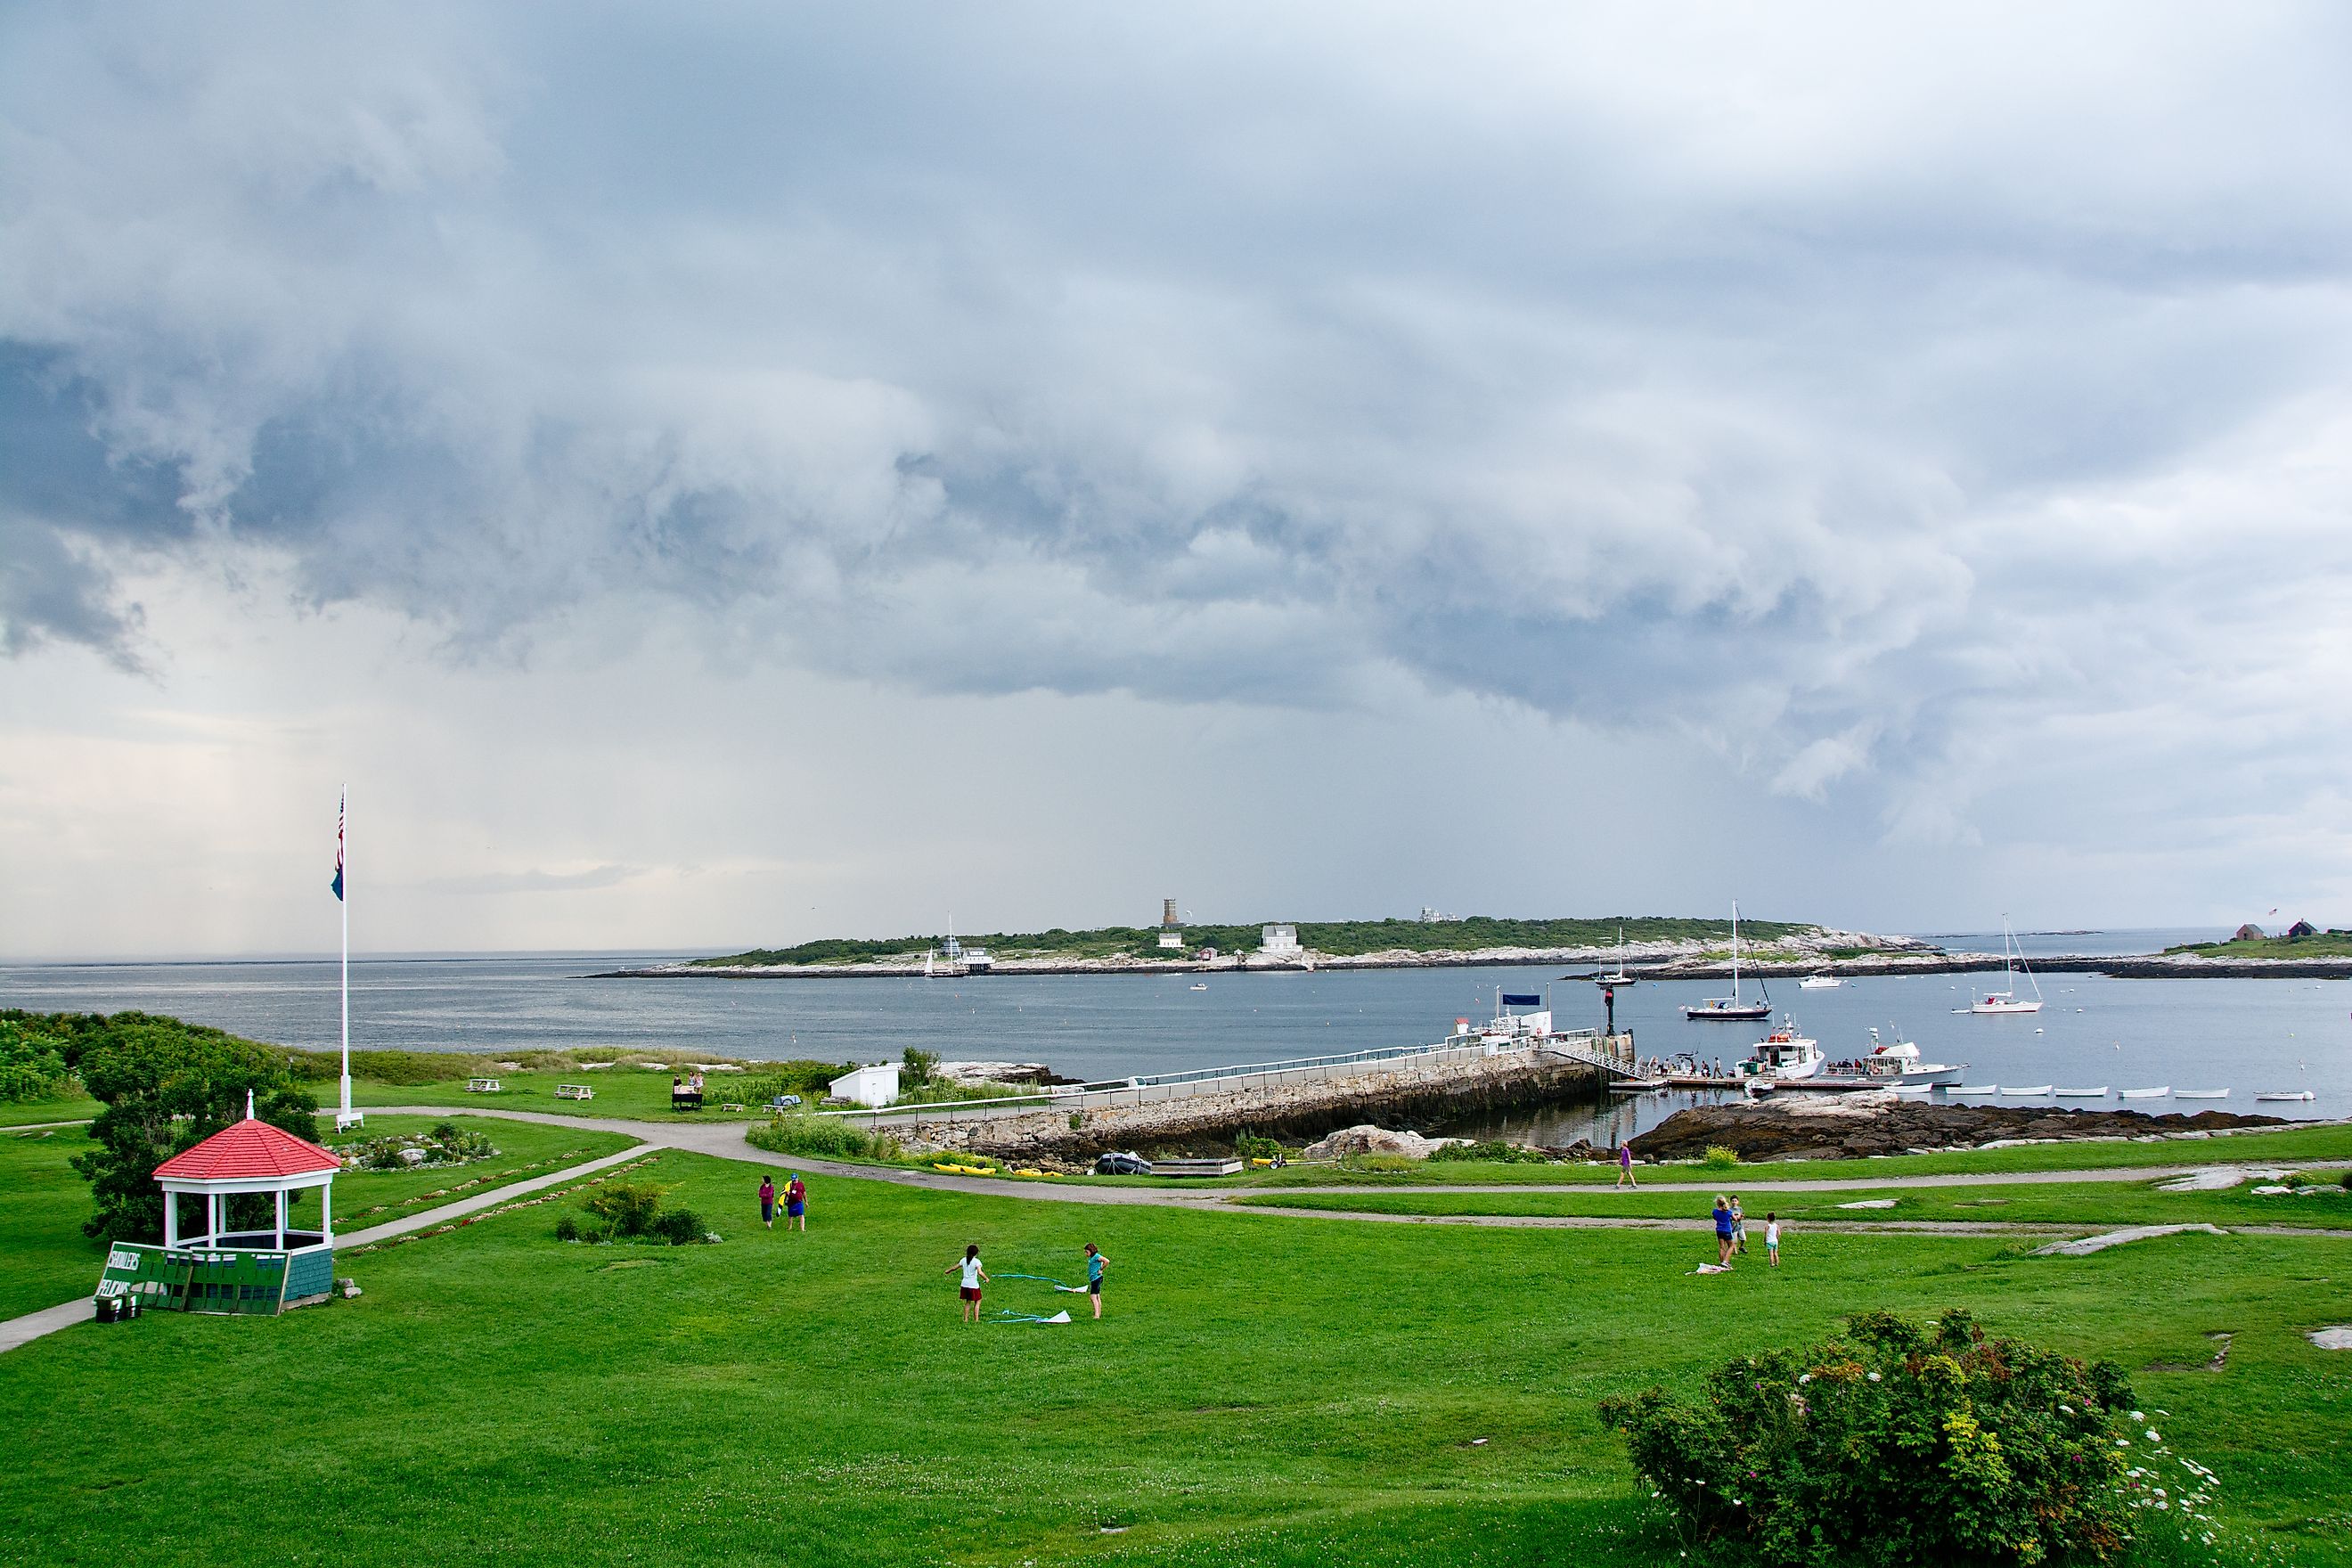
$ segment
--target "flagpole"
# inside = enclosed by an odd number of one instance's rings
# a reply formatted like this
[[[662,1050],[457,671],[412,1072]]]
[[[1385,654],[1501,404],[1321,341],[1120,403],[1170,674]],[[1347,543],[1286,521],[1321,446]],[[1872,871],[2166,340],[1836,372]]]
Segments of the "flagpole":
[[[339,900],[341,931],[341,1100],[337,1121],[339,1131],[349,1127],[357,1120],[353,1115],[349,1056],[349,879],[343,839],[347,815],[347,790],[339,793],[339,829],[338,865],[342,885]]]

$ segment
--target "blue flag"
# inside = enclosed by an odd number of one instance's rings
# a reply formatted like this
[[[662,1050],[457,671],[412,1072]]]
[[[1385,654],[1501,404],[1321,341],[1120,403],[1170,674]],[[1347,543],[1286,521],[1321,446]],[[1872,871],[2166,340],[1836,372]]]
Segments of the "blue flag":
[[[334,897],[340,901],[344,898],[344,879],[343,854],[344,845],[343,798],[339,795],[338,827],[334,873],[331,885]]]
[[[1507,994],[1501,996],[1502,1005],[1506,1006],[1538,1006],[1541,1005],[1542,999],[1539,994]]]

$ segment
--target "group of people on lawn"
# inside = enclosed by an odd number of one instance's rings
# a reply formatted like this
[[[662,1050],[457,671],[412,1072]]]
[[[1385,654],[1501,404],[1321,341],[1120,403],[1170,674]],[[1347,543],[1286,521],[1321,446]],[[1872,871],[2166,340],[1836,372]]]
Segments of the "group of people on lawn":
[[[1718,1247],[1718,1265],[1728,1268],[1735,1255],[1744,1255],[1747,1249],[1747,1225],[1738,1196],[1717,1194],[1714,1201],[1713,1217]],[[1775,1213],[1768,1213],[1765,1243],[1770,1267],[1780,1266],[1780,1225]]]

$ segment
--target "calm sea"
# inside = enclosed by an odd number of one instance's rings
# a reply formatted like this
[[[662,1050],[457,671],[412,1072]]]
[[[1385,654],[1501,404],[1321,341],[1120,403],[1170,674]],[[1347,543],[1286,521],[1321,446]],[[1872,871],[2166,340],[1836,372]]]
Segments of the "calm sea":
[[[500,1054],[525,1049],[669,1047],[746,1058],[886,1059],[912,1046],[953,1058],[1036,1060],[1071,1077],[1096,1079],[1402,1045],[1440,1037],[1458,1016],[1489,1016],[1496,990],[1550,990],[1562,1026],[1601,1020],[1597,993],[1552,967],[1214,974],[1195,993],[1191,976],[990,976],[974,980],[591,980],[592,971],[663,961],[669,953],[575,953],[354,960],[352,999],[353,1045]],[[1955,1016],[1980,977],[1944,975],[1852,980],[1836,991],[1775,985],[1771,997],[1834,1058],[1866,1050],[1870,1026],[1916,1041],[1927,1060],[1969,1063],[1971,1083],[2231,1089],[2219,1108],[2302,1117],[2352,1117],[2352,983],[2306,980],[2122,980],[2063,973],[2042,980],[2043,1013],[2011,1016]],[[337,1040],[336,967],[331,960],[53,964],[0,967],[0,1005],[42,1010],[162,1012],[281,1044],[324,1048]],[[1683,1021],[1679,1005],[1725,989],[1720,981],[1638,984],[1619,994],[1618,1016],[1647,1056],[1687,1051],[1728,1061],[1747,1052],[1759,1026]],[[1688,1100],[1654,1095],[1602,1107],[1577,1104],[1444,1131],[1505,1131],[1553,1142],[1639,1131]],[[2025,935],[2028,952],[2144,952],[2211,931],[2107,931]],[[2253,1105],[2256,1091],[2311,1089],[2309,1103]],[[1999,935],[1944,935],[1948,946],[1999,948]]]

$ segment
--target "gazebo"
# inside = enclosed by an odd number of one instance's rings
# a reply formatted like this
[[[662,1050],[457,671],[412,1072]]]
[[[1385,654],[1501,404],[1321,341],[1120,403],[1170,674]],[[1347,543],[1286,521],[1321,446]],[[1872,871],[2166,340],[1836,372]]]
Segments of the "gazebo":
[[[334,1152],[254,1118],[249,1096],[247,1117],[163,1163],[153,1173],[165,1198],[163,1243],[161,1247],[119,1243],[111,1251],[100,1295],[131,1293],[163,1298],[150,1304],[195,1311],[272,1313],[327,1297],[332,1288],[331,1184],[341,1164]],[[232,1196],[271,1194],[273,1218],[266,1228],[233,1228],[229,1214]],[[290,1199],[311,1187],[320,1192],[316,1230],[289,1228]],[[200,1224],[191,1231],[181,1224],[186,1198],[200,1199]]]

